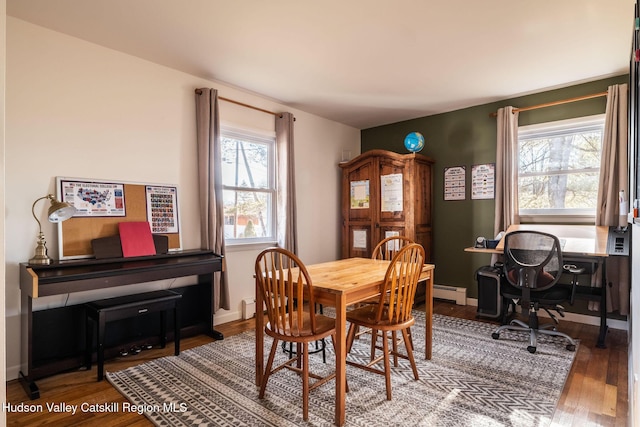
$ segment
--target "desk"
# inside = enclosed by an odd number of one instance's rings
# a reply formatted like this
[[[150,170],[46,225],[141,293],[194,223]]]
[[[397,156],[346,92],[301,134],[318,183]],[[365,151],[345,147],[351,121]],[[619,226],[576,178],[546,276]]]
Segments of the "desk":
[[[583,261],[600,265],[602,284],[606,284],[606,273],[605,260],[608,256],[607,248],[609,231],[609,226],[576,225],[539,224],[518,224],[509,226],[506,233],[521,230],[539,231],[557,236],[562,241],[562,251],[563,259]],[[606,288],[593,288],[585,286],[579,286],[577,292],[577,296],[600,301],[600,328],[597,347],[606,348],[604,343],[607,330],[606,317]],[[502,254],[504,250],[504,239],[502,239],[495,249],[468,248],[464,251],[494,254]]]
[[[365,258],[349,258],[341,260],[306,266],[312,280],[317,303],[335,307],[336,315],[336,395],[335,424],[341,427],[345,422],[346,362],[346,337],[347,333],[346,310],[348,306],[375,296],[381,293],[385,275],[390,262]],[[425,298],[426,323],[425,346],[425,359],[431,359],[432,347],[432,322],[433,306],[432,301],[434,273],[435,265],[425,264],[420,280],[424,280],[426,289]],[[256,318],[256,384],[260,385],[264,369],[263,339],[264,331],[264,317],[259,309]],[[256,282],[256,307],[263,307],[263,299]]]
[[[559,239],[564,240],[562,251],[563,255],[580,257],[597,258],[599,259],[608,257],[607,246],[609,227],[607,226],[560,225],[540,224],[518,224],[509,226],[507,233],[519,230],[528,230],[544,232],[557,236]],[[504,238],[499,243],[496,248],[501,254],[504,249]]]

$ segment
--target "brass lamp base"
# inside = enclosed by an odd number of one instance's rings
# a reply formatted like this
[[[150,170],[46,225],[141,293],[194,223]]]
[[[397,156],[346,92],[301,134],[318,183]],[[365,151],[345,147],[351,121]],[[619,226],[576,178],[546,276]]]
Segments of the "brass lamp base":
[[[48,251],[46,246],[46,242],[44,238],[44,233],[40,232],[37,243],[37,247],[36,247],[34,256],[29,260],[29,264],[40,265],[47,265],[51,264],[51,258],[47,254]]]

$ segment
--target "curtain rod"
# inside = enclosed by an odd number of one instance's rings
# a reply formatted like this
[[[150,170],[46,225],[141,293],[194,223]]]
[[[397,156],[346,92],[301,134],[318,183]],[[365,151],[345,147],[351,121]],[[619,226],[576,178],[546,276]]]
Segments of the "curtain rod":
[[[218,95],[218,99],[224,101],[242,106],[259,111],[276,116],[281,116],[281,114],[277,113],[248,104],[237,101],[227,98]],[[203,93],[200,89],[196,89],[196,93],[199,95]]]
[[[553,106],[574,102],[584,100],[605,96],[609,93],[605,91],[593,94],[580,96],[558,101],[550,102],[542,104],[527,107],[519,108],[514,108],[512,112],[518,112],[531,110]],[[490,117],[497,117],[497,111],[489,114]]]
[[[280,114],[264,109],[257,107],[244,103],[227,98],[219,96],[218,95],[218,99],[224,101],[242,106],[259,111],[276,116],[280,116]]]

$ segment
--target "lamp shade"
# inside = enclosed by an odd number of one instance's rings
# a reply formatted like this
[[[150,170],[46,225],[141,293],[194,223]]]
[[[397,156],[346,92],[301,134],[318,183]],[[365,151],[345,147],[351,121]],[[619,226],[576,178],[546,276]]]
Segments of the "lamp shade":
[[[76,208],[69,204],[65,202],[61,202],[55,199],[51,200],[51,205],[48,210],[48,220],[53,223],[56,223],[64,221],[72,217],[76,212]]]
[[[48,220],[53,223],[59,223],[72,217],[76,213],[77,209],[68,203],[58,201],[53,195],[49,194],[48,195],[37,199],[32,206],[32,215],[38,224],[39,230],[36,249],[34,255],[29,261],[30,264],[44,265],[48,265],[51,263],[51,259],[48,255],[48,251],[46,245],[46,241],[42,230],[41,223],[36,214],[35,211],[36,204],[40,201],[46,199],[50,201],[50,206],[48,210]]]

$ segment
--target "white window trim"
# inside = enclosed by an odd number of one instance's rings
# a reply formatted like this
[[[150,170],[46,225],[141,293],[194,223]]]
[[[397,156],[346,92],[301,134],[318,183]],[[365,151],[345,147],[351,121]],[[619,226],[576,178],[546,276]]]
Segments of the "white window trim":
[[[277,189],[276,182],[277,170],[275,131],[271,131],[252,129],[235,125],[225,124],[221,124],[220,129],[220,136],[229,137],[240,139],[252,139],[259,142],[263,142],[271,145],[271,159],[272,173],[270,178],[272,190],[269,189],[265,190],[259,189],[255,191],[273,193],[271,211],[273,236],[261,238],[244,238],[240,239],[234,238],[225,238],[225,247],[239,249],[251,249],[263,246],[265,247],[274,245],[277,240]],[[247,191],[246,187],[225,186],[223,182],[223,190],[230,190]]]
[[[595,224],[595,218],[596,214],[595,209],[591,210],[587,209],[565,209],[561,210],[555,209],[519,209],[519,217],[521,222],[528,223],[548,223]],[[518,127],[518,152],[519,150],[519,141],[520,137],[530,137],[543,130],[545,135],[553,134],[553,132],[562,132],[582,124],[586,127],[598,124],[598,126],[605,121],[605,114],[596,114],[598,115],[585,116],[581,117],[550,122],[546,122]],[[518,181],[519,179],[519,170],[518,172]]]
[[[604,122],[605,118],[605,114],[596,114],[598,115],[585,116],[576,118],[560,120],[551,122],[546,122],[522,126],[518,126],[518,137],[523,136],[529,136],[536,133],[541,129],[545,129],[545,134],[555,131],[563,131],[569,129],[575,128],[576,124],[585,123],[586,126],[589,123]]]

